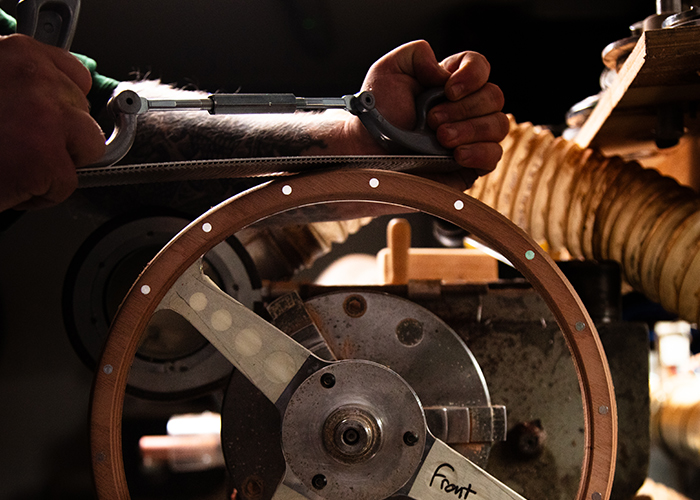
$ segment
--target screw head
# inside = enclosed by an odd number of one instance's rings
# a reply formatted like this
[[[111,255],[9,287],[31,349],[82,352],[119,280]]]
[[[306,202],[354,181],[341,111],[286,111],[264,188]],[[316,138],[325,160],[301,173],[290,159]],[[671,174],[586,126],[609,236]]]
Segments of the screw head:
[[[419,439],[418,435],[414,432],[412,431],[408,431],[404,434],[403,439],[405,444],[409,446],[413,446],[417,444],[419,440]]]
[[[243,482],[242,487],[242,491],[244,498],[254,500],[259,498],[263,495],[264,489],[264,484],[261,478],[254,476],[247,476]]]
[[[395,333],[399,341],[405,346],[410,347],[417,345],[422,341],[424,333],[423,328],[423,324],[418,320],[411,318],[406,318],[397,325]]]
[[[365,313],[367,308],[367,304],[365,300],[362,296],[358,295],[349,295],[345,300],[343,306],[345,313],[349,316],[355,318],[361,317]]]
[[[319,490],[323,489],[327,484],[327,480],[325,476],[321,474],[318,474],[313,477],[312,482],[313,487]]]
[[[320,381],[322,386],[326,388],[332,388],[335,384],[336,380],[333,374],[329,373],[326,373],[321,376]]]

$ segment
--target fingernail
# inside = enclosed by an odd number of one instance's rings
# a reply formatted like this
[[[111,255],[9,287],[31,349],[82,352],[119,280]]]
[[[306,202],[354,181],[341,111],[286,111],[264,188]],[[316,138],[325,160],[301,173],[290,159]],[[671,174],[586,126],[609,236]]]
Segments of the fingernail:
[[[447,125],[442,128],[443,139],[448,141],[454,139],[457,135],[457,131],[454,127]]]
[[[472,156],[470,148],[458,148],[455,152],[456,160],[463,166],[468,164],[472,161]]]
[[[448,120],[448,116],[447,113],[438,111],[433,113],[433,118],[438,126],[439,125],[443,123],[444,123]]]
[[[450,88],[451,98],[455,100],[461,98],[464,91],[464,86],[457,84],[455,85],[454,85]]]

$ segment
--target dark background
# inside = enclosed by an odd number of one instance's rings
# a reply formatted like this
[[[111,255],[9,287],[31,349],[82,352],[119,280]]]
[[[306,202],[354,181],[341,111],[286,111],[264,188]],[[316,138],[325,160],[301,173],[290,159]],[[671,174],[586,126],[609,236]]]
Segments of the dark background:
[[[96,58],[102,73],[122,80],[137,74],[210,91],[290,92],[307,97],[337,96],[357,92],[367,69],[374,60],[400,44],[423,37],[432,43],[439,59],[466,49],[481,51],[492,63],[492,81],[502,87],[506,97],[506,110],[519,120],[558,126],[571,105],[599,90],[600,52],[608,43],[629,35],[628,26],[654,12],[655,4],[652,0],[592,0],[573,2],[550,0],[471,1],[465,0],[355,0],[84,0],[73,50]],[[31,213],[0,237],[0,500],[84,498],[90,487],[86,427],[91,375],[70,347],[62,322],[60,303],[66,265],[89,232],[67,231],[75,215],[65,208]],[[0,0],[0,7],[13,13],[15,0]]]
[[[371,0],[118,0],[108,1],[84,0],[73,50],[96,58],[102,73],[123,80],[137,74],[211,91],[292,92],[304,97],[338,96],[357,91],[370,64],[386,52],[403,43],[420,38],[430,40],[439,58],[464,50],[477,50],[492,62],[492,81],[502,87],[506,97],[506,110],[520,120],[543,124],[560,124],[568,107],[599,90],[598,77],[602,68],[600,53],[606,44],[629,35],[628,26],[654,12],[655,2],[648,0],[588,0],[575,2],[552,0],[405,0],[401,1]],[[1,0],[0,5],[12,11],[14,0]]]

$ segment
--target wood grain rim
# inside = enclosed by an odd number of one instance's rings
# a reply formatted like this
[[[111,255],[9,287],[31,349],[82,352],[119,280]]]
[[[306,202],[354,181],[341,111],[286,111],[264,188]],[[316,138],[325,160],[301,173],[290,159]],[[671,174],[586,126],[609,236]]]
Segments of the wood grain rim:
[[[142,273],[123,302],[111,328],[95,378],[91,406],[91,444],[94,479],[99,499],[129,499],[129,494],[122,459],[121,418],[128,373],[142,334],[154,309],[179,276],[202,255],[228,236],[261,219],[302,206],[328,202],[359,201],[376,202],[415,209],[441,218],[465,229],[505,256],[526,277],[547,303],[555,316],[570,349],[581,389],[584,415],[585,445],[581,479],[576,500],[606,500],[610,497],[617,447],[617,417],[612,380],[602,346],[592,321],[575,292],[553,261],[521,230],[491,208],[465,194],[429,180],[403,173],[358,169],[307,174],[272,181],[229,199],[196,219],[162,249]]]

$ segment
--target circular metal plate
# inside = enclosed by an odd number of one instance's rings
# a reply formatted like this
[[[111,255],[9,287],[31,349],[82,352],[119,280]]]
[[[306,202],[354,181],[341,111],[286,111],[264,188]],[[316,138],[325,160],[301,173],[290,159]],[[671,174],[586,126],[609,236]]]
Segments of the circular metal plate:
[[[306,302],[306,307],[323,336],[329,348],[338,359],[362,359],[372,361],[388,367],[404,378],[416,393],[424,407],[445,407],[450,406],[481,407],[490,405],[490,399],[483,375],[476,361],[466,345],[454,331],[432,312],[406,299],[379,292],[336,292],[313,298]],[[482,467],[486,465],[491,443],[450,444],[461,453]],[[360,303],[361,313],[352,307]]]
[[[340,362],[318,371],[305,380],[291,397],[282,422],[282,445],[287,464],[296,477],[311,491],[315,490],[325,498],[352,498],[358,500],[385,498],[395,492],[408,481],[421,462],[426,438],[426,425],[421,405],[411,387],[394,372],[376,363],[352,360]],[[361,409],[375,419],[379,429],[379,444],[375,452],[364,460],[348,464],[333,456],[323,438],[325,424],[336,410],[349,407]],[[403,438],[406,433],[417,437],[417,442],[408,445]],[[330,373],[334,378],[332,386],[323,381]]]

